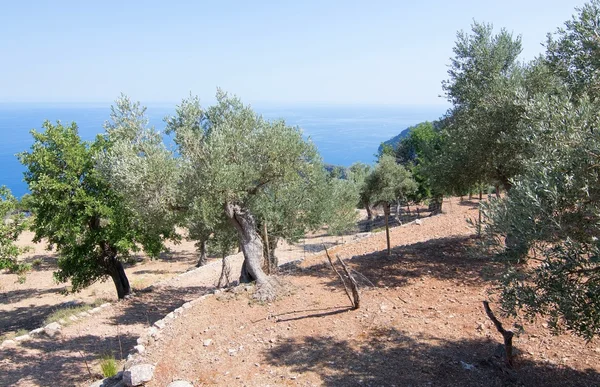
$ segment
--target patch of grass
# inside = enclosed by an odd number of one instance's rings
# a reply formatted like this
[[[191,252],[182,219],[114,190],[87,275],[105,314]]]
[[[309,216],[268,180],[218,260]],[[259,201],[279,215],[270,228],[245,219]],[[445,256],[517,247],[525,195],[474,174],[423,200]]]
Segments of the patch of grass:
[[[104,355],[101,360],[100,363],[101,372],[104,378],[107,378],[115,376],[118,372],[118,364],[113,355]]]
[[[38,258],[34,260],[33,259],[32,266],[37,269],[38,268],[42,265],[43,261],[40,259]]]
[[[107,301],[98,297],[93,303],[89,304],[80,305],[61,308],[56,310],[52,313],[44,320],[44,324],[46,325],[53,322],[57,322],[63,318],[66,322],[65,326],[73,322],[68,318],[82,312],[86,312],[106,302]]]
[[[142,278],[136,278],[131,281],[131,286],[132,290],[137,291],[139,291],[145,288],[149,285],[151,281],[150,281],[144,277],[140,277]]]
[[[19,330],[12,332],[8,332],[4,334],[0,335],[0,342],[4,341],[5,340],[13,339],[13,338],[27,334],[28,334],[28,331],[25,329],[19,329]]]

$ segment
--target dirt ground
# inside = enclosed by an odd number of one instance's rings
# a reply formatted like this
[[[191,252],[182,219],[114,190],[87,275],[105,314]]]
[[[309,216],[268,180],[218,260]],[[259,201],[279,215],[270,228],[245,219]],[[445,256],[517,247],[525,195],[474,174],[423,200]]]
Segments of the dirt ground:
[[[421,224],[410,224],[392,229],[393,255],[385,256],[385,234],[380,232],[360,241],[345,235],[345,245],[335,246],[342,239],[315,235],[295,246],[282,246],[278,253],[282,263],[306,257],[302,263],[284,265],[278,278],[286,289],[274,303],[261,304],[252,300],[249,292],[240,287],[198,303],[164,330],[161,340],[149,347],[145,358],[157,366],[151,386],[164,386],[174,380],[185,379],[196,385],[216,385],[277,386],[281,385],[448,386],[494,386],[515,385],[538,386],[600,386],[600,344],[597,340],[590,343],[569,335],[551,336],[541,321],[523,325],[525,330],[514,339],[518,354],[514,370],[499,367],[500,362],[495,356],[501,338],[485,315],[481,304],[500,269],[475,252],[472,231],[464,219],[477,215],[476,202],[460,202],[454,199],[444,203],[445,215],[421,219]],[[116,303],[99,314],[65,327],[59,339],[37,338],[13,348],[0,349],[0,386],[58,386],[85,385],[99,376],[98,360],[104,354],[111,353],[118,359],[126,356],[143,330],[167,313],[213,288],[220,271],[220,262],[216,259],[206,267],[184,276],[174,277],[194,265],[196,257],[194,245],[187,242],[173,247],[171,253],[151,263],[146,261],[127,268],[131,283],[140,289],[152,283],[161,283],[151,290],[138,291],[132,299]],[[51,276],[55,258],[42,249],[27,258],[43,257],[43,265],[21,284],[9,274],[0,274],[0,331],[37,328],[47,315],[66,301],[74,299],[89,303],[98,298],[115,299],[112,282],[97,284],[80,294],[64,296],[59,293],[64,286],[53,284]],[[349,301],[322,255],[309,255],[323,244],[376,285],[362,287],[360,310],[349,310]],[[232,259],[232,273],[239,273],[240,255]]]

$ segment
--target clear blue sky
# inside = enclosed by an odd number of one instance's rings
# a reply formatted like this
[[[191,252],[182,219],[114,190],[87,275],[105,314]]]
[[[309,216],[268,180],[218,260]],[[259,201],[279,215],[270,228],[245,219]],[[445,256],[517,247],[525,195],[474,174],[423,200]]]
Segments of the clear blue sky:
[[[503,27],[523,36],[524,48],[523,59],[530,59],[543,50],[539,43],[545,42],[545,35],[563,24],[584,1],[559,0],[447,1],[326,1],[124,1],[45,1],[2,1],[0,16],[0,102],[111,102],[121,91],[145,103],[177,101],[192,92],[206,101],[211,100],[218,85],[252,103],[400,104],[443,104],[441,82],[445,77],[457,30],[470,28],[472,20],[491,22],[497,28]]]

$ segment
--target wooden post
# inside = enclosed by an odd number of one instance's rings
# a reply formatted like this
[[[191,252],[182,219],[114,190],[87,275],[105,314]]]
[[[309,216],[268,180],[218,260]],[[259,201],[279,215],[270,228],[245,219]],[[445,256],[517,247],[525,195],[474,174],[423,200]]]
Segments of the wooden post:
[[[389,209],[389,203],[385,203],[384,206],[385,227],[386,229],[387,249],[387,255],[391,257],[391,245],[390,240],[389,223],[388,219],[390,210]]]

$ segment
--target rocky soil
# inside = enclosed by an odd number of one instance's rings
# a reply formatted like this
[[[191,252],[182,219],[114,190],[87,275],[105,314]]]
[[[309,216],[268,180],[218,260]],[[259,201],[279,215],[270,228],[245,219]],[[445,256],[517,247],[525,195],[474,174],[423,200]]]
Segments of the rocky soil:
[[[477,243],[465,219],[477,215],[476,202],[445,202],[445,214],[395,228],[392,232],[393,250],[391,258],[385,255],[385,234],[380,232],[360,241],[346,235],[346,245],[335,245],[335,240],[315,236],[299,246],[282,248],[279,253],[283,263],[305,258],[302,262],[284,265],[277,278],[283,287],[279,299],[264,305],[252,300],[252,287],[240,286],[193,303],[165,326],[145,348],[142,361],[156,366],[150,386],[165,386],[176,380],[187,380],[194,385],[255,386],[303,385],[355,386],[498,386],[515,385],[538,386],[600,386],[600,342],[587,342],[569,335],[551,336],[542,321],[526,322],[514,342],[518,352],[514,369],[505,368],[497,350],[501,338],[483,311],[481,301],[489,298],[488,291],[501,270],[475,248]],[[194,248],[179,246],[181,253],[173,253],[174,262],[158,261],[136,265],[126,270],[135,277],[134,271],[153,270],[170,271],[154,287],[138,292],[132,299],[112,304],[98,313],[63,327],[56,337],[36,337],[0,351],[0,385],[35,386],[87,385],[98,378],[98,361],[102,353],[113,353],[117,358],[126,357],[149,326],[186,302],[212,290],[221,268],[218,261],[182,276],[172,277],[194,263]],[[64,300],[48,289],[31,285],[33,290],[21,298],[10,292],[1,306],[2,324],[30,313],[35,318],[37,308],[54,308]],[[325,241],[331,254],[338,254],[358,275],[361,286],[361,308],[353,310],[338,280],[322,254],[309,255]],[[1,283],[6,286],[8,274],[0,274]],[[514,321],[501,318],[508,329]],[[53,306],[45,297],[53,294]]]

